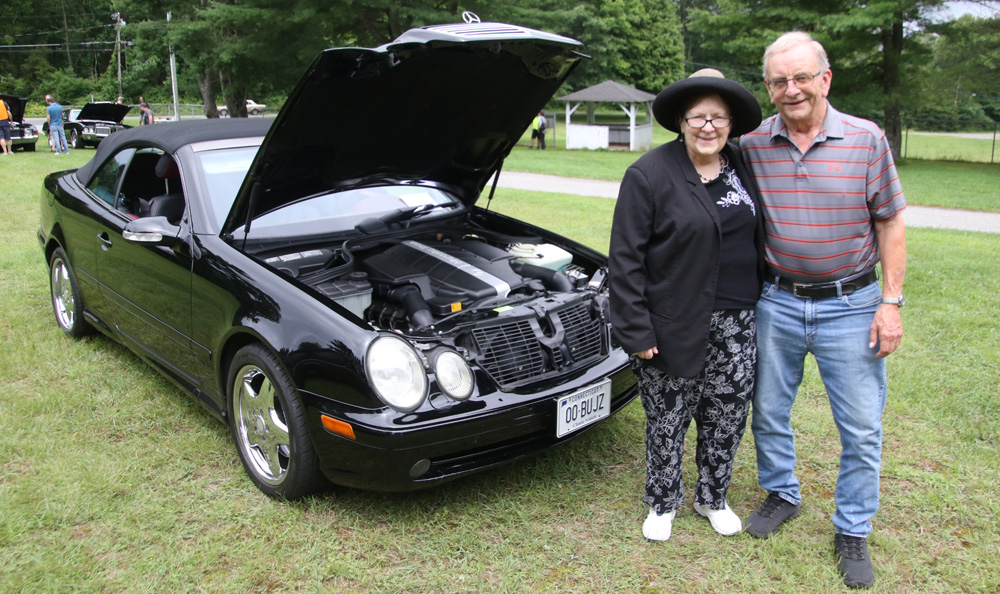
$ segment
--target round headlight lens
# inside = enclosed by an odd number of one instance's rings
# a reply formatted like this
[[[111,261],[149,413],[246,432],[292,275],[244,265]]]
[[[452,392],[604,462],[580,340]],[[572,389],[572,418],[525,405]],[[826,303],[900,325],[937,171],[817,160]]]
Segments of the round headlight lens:
[[[427,391],[427,377],[420,359],[412,347],[403,339],[390,335],[384,335],[372,341],[366,356],[366,372],[373,389],[381,400],[398,411],[407,412],[414,410],[423,402]]]
[[[434,369],[439,386],[446,395],[456,400],[465,400],[471,396],[474,385],[473,374],[467,362],[457,353],[453,351],[444,351],[435,358]]]

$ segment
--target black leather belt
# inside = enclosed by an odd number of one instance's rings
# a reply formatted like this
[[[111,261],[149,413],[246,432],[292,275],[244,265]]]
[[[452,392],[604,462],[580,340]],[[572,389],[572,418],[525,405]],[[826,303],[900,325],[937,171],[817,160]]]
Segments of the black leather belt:
[[[806,283],[796,283],[779,277],[778,283],[779,287],[792,293],[797,297],[808,298],[823,298],[841,295],[848,295],[859,289],[866,287],[877,280],[878,276],[875,268],[865,273],[839,281],[812,284]],[[840,288],[838,293],[838,284]]]

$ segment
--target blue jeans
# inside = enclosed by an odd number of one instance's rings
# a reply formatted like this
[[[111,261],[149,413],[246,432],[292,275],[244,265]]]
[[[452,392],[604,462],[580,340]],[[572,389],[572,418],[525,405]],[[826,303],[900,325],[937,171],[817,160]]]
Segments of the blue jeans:
[[[64,127],[61,124],[56,126],[50,126],[50,134],[53,140],[53,145],[57,153],[62,152],[67,153],[69,152],[68,145],[66,140]]]
[[[870,520],[878,510],[882,438],[881,416],[886,402],[887,386],[885,360],[876,358],[877,348],[869,348],[871,322],[880,303],[881,291],[876,282],[849,295],[815,299],[797,297],[769,282],[764,286],[757,310],[758,370],[751,425],[757,452],[759,485],[765,490],[795,504],[801,501],[800,484],[794,473],[796,459],[791,421],[791,409],[802,380],[804,359],[809,352],[815,357],[840,435],[842,451],[835,495],[836,511],[832,520],[837,533],[865,537],[872,531]]]

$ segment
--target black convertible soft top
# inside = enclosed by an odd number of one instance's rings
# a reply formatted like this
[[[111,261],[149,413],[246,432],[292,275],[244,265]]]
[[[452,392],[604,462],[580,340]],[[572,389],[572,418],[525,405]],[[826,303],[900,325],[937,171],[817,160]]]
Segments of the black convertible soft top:
[[[174,153],[183,146],[199,142],[265,136],[273,120],[272,118],[231,118],[229,119],[204,119],[165,123],[136,127],[109,135],[98,145],[95,157],[79,169],[76,174],[81,183],[87,185],[100,166],[111,156],[123,148],[134,145],[155,146],[170,154]]]

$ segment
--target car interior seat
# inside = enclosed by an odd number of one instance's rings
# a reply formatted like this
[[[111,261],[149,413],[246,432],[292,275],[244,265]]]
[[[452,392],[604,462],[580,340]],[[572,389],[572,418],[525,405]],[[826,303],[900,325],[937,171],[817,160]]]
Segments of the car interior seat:
[[[171,224],[177,225],[183,216],[185,203],[180,181],[179,171],[175,161],[170,155],[162,154],[155,167],[155,172],[158,178],[164,180],[165,194],[154,196],[143,202],[141,217],[162,216],[166,217]]]

